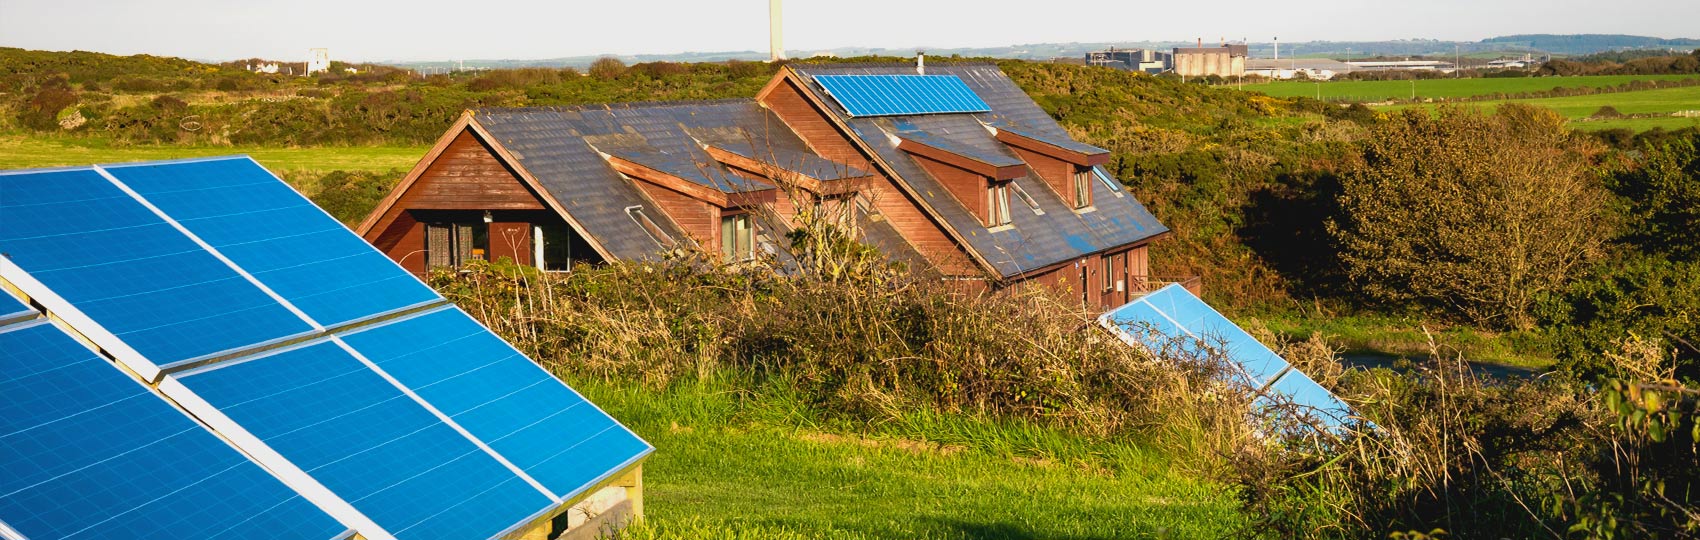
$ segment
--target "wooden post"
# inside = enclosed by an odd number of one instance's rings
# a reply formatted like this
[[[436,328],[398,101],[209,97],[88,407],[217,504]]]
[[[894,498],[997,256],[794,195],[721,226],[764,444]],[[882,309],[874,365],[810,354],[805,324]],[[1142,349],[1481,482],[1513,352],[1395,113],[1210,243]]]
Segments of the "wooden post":
[[[623,477],[611,484],[625,488],[626,498],[630,503],[634,520],[641,520],[644,516],[643,493],[643,484],[642,465],[639,464]]]

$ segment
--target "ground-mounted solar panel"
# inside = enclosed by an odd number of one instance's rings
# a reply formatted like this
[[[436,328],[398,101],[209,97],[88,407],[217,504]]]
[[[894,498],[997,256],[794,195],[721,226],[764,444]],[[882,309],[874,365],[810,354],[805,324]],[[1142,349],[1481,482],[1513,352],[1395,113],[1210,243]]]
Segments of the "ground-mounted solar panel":
[[[650,453],[650,446],[459,309],[451,307],[351,333],[341,339],[559,496],[572,497]]]
[[[851,117],[990,112],[990,107],[956,75],[821,75],[813,78]]]
[[[347,529],[211,433],[51,323],[41,320],[0,327],[0,520],[24,538],[35,540],[123,538],[127,539],[244,538],[329,540]]]
[[[1178,284],[1172,284],[1142,296],[1101,316],[1099,323],[1134,344],[1161,354],[1178,347],[1187,348],[1186,353],[1217,352],[1236,368],[1244,383],[1259,392],[1258,404],[1268,406],[1287,406],[1331,428],[1343,425],[1352,415],[1350,407],[1304,374],[1295,369],[1283,358]]]
[[[559,502],[532,486],[477,445],[332,341],[322,341],[250,360],[221,364],[171,377],[395,537],[403,540],[490,538]]]
[[[102,168],[320,324],[331,326],[421,303],[439,300],[439,296],[300,194],[249,158],[237,157],[106,166]]]
[[[28,277],[13,272],[8,278],[39,284],[24,292],[68,316],[72,310],[89,318],[156,365],[207,355],[308,331],[312,328],[229,266],[110,181],[96,168],[0,172],[0,251],[8,255],[0,265],[14,266]]]

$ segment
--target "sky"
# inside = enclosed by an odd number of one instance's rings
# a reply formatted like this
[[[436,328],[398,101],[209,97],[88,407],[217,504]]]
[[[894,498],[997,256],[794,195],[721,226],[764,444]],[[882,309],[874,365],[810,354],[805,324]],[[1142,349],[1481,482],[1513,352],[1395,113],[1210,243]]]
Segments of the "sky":
[[[767,0],[415,0],[401,3],[337,0],[0,0],[0,46],[53,50],[86,50],[118,54],[144,53],[207,60],[259,57],[290,61],[305,57],[307,48],[328,47],[334,59],[352,61],[490,59],[536,59],[572,56],[767,50]],[[1427,0],[1419,3],[1360,0],[1215,0],[1211,1],[1049,0],[1026,2],[951,0],[788,0],[784,6],[785,49],[802,52],[842,47],[915,48],[989,47],[1030,43],[1247,39],[1254,42],[1369,41],[1404,39],[1476,40],[1499,35],[1530,33],[1615,33],[1666,37],[1700,37],[1700,0]]]

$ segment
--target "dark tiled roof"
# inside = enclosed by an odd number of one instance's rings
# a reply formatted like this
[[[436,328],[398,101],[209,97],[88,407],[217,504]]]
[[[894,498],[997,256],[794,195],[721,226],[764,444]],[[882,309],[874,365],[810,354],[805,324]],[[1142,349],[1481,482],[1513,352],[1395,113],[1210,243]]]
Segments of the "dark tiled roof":
[[[1015,180],[1045,212],[1038,216],[1019,201],[1012,210],[1014,227],[994,232],[987,229],[975,213],[966,208],[904,152],[898,150],[893,138],[906,132],[922,131],[934,138],[948,139],[955,145],[1008,154],[1009,150],[982,126],[1002,124],[1022,126],[1029,137],[1041,140],[1069,140],[1068,133],[997,67],[989,64],[929,64],[927,74],[955,74],[992,107],[990,113],[956,114],[898,117],[850,118],[811,81],[814,75],[845,74],[898,74],[915,73],[912,65],[791,65],[821,102],[914,188],[915,192],[1006,278],[1111,248],[1143,241],[1168,231],[1132,195],[1099,182],[1093,182],[1094,211],[1076,212],[1042,180],[1031,174]]]
[[[746,158],[772,164],[782,169],[806,175],[817,180],[826,181],[866,177],[873,174],[849,165],[829,160],[813,154],[780,148],[758,148],[749,142],[739,141],[710,142],[713,147],[719,148]]]
[[[810,154],[806,146],[781,121],[751,99],[707,101],[623,104],[576,107],[495,108],[475,110],[474,119],[514,156],[590,235],[616,258],[631,260],[655,260],[665,251],[625,209],[640,205],[665,235],[686,243],[689,237],[661,209],[653,208],[639,189],[615,171],[601,155],[601,151],[723,191],[735,192],[773,187],[765,182],[738,177],[710,158],[702,146],[710,141],[740,140],[790,154]]]
[[[1078,142],[1068,137],[1058,137],[1042,134],[1040,132],[1007,122],[995,122],[991,125],[1001,131],[1007,131],[1016,135],[1042,142],[1067,150],[1089,155],[1108,153],[1108,150],[1087,144]]]
[[[956,137],[948,133],[927,131],[908,120],[900,119],[894,122],[896,133],[900,138],[922,144],[995,167],[1021,166],[1025,164],[1019,157],[1000,145],[995,147],[968,144],[975,139],[971,137]],[[957,124],[961,127],[984,130],[976,121],[966,117],[959,117],[969,122],[933,121],[916,117],[924,123],[934,125],[941,129],[948,129],[950,124]]]

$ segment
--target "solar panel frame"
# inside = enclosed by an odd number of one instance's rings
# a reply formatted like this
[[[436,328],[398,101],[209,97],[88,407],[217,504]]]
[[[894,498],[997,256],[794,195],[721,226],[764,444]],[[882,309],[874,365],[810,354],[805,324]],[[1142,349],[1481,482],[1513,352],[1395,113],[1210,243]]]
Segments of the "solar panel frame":
[[[858,117],[933,114],[984,113],[991,111],[989,105],[975,93],[957,75],[819,75],[814,77],[815,82],[844,109],[849,117]]]
[[[4,290],[0,290],[0,326],[32,318],[38,314],[34,308],[26,304],[20,299],[14,297]]]
[[[26,529],[39,538],[106,538],[104,524],[126,516],[125,537],[144,539],[222,536],[237,527],[256,526],[276,538],[329,539],[346,532],[346,527],[178,409],[83,345],[57,324],[46,319],[0,328],[0,396],[0,472],[0,516],[11,520],[0,532],[0,538],[24,538]]]

